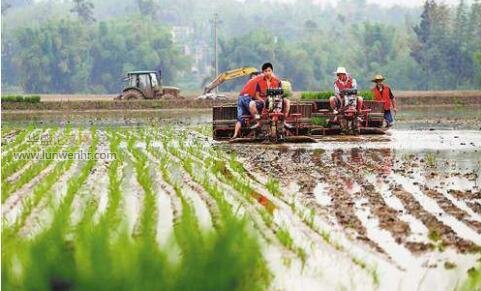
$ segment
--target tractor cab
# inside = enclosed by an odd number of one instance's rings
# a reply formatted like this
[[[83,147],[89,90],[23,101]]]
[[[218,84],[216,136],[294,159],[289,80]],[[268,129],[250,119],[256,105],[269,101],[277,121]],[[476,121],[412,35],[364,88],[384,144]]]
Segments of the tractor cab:
[[[116,97],[116,99],[126,100],[135,99],[158,99],[167,94],[172,95],[172,97],[178,97],[180,90],[174,87],[162,87],[161,82],[161,71],[133,71],[127,73],[126,77],[123,78],[124,83],[123,85],[122,94]]]

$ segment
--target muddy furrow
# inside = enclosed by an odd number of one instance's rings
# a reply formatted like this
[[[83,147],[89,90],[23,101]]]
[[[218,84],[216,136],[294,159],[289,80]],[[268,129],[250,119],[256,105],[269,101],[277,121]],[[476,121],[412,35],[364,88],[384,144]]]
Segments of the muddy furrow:
[[[361,240],[378,252],[389,257],[381,247],[367,236],[367,230],[357,216],[354,207],[354,193],[347,193],[342,184],[334,182],[339,181],[340,173],[335,172],[331,161],[325,160],[326,156],[324,151],[317,151],[312,155],[300,150],[285,154],[281,151],[279,155],[266,150],[262,151],[261,148],[259,154],[253,157],[253,161],[248,163],[255,164],[254,171],[269,172],[274,176],[280,177],[287,176],[299,181],[300,187],[300,191],[306,197],[307,201],[312,200],[311,205],[318,215],[327,218],[327,221],[333,221],[329,218],[334,218],[342,227],[353,235],[355,239]],[[329,207],[319,206],[315,199],[314,192],[317,182],[330,181],[325,192],[328,198]],[[296,168],[292,171],[285,166],[287,164],[292,165]],[[337,155],[338,162],[342,162],[342,157]]]
[[[456,218],[463,222],[468,222],[468,224],[476,230],[478,222],[470,220],[465,217],[467,216],[465,212],[458,208],[447,198],[438,192],[431,192],[429,196],[435,200],[446,214],[451,215]],[[402,171],[400,171],[402,176],[406,175],[415,176],[416,174],[416,169],[418,169],[417,163],[411,159],[403,162],[404,166]],[[434,246],[432,242],[431,243],[415,242],[407,242],[410,249],[414,252],[429,250]],[[447,220],[449,219],[444,219],[439,223],[444,224],[448,223],[447,227],[451,229],[451,225],[456,226],[455,230],[458,232],[462,232],[465,226],[457,224],[457,221]],[[410,191],[414,197],[419,197],[415,199],[422,199],[421,195],[416,195],[417,192],[416,189],[410,189]],[[428,212],[429,209],[434,209],[436,208],[433,204],[431,208],[424,208],[428,205],[427,202],[422,205],[424,211]],[[474,238],[475,243],[477,240],[474,234],[467,237]],[[419,182],[413,182],[412,188],[419,184]],[[368,167],[372,168],[373,166],[368,160]],[[426,219],[422,222],[425,223]],[[429,232],[427,236],[430,236]],[[404,169],[408,169],[407,171]],[[433,213],[432,211],[429,212]]]
[[[369,180],[366,175],[377,173],[377,175],[386,176],[390,171],[389,165],[393,162],[377,152],[375,153],[371,152],[372,161],[363,157],[362,155],[353,155],[358,158],[352,160],[357,163],[351,164],[347,164],[342,155],[337,157],[337,163],[350,172],[358,182],[361,196],[367,198],[366,211],[375,215],[372,219],[378,220],[378,227],[388,231],[397,243],[403,245],[413,253],[418,253],[430,250],[432,245],[428,242],[412,241],[408,239],[411,234],[411,228],[409,223],[400,219],[400,215],[403,211],[389,206],[386,202],[386,195],[382,195]],[[401,255],[397,258],[403,259],[405,251],[401,247],[391,249],[396,253]],[[381,235],[373,237],[383,237]],[[376,160],[378,163],[371,162]],[[367,219],[365,224],[369,222]]]
[[[388,183],[383,182],[381,183],[376,183],[376,177],[373,175],[368,175],[366,179],[376,190],[382,197],[385,203],[398,214],[397,217],[400,222],[406,223],[409,227],[409,233],[406,233],[406,238],[401,238],[405,246],[413,253],[418,254],[432,250],[433,245],[428,239],[429,230],[422,222],[408,212],[404,206],[402,201],[393,194]]]
[[[424,209],[420,203],[416,200],[412,194],[400,186],[396,186],[392,192],[402,201],[408,212],[423,222],[427,226],[430,231],[429,235],[433,241],[441,241],[444,246],[453,246],[463,253],[470,252],[478,250],[478,247],[472,242],[461,238],[454,232],[452,228],[444,224],[436,218],[436,216]]]
[[[451,201],[439,192],[435,190],[431,189],[424,188],[423,193],[429,197],[435,200],[442,209],[448,214],[456,218],[472,228],[474,230],[479,233],[481,233],[481,222],[479,221],[471,220],[469,214],[455,206]]]
[[[338,253],[340,251],[328,243],[326,245],[324,236],[314,230],[298,214],[291,211],[291,206],[283,200],[271,195],[258,181],[258,179],[252,179],[249,183],[255,189],[253,190],[265,200],[268,201],[266,205],[273,204],[274,209],[274,222],[289,232],[295,243],[305,249],[309,249],[306,264],[310,270],[328,270],[332,271],[333,266],[324,266],[318,261],[310,261],[309,258],[314,257],[318,258],[324,256],[316,252],[320,250],[327,251],[331,253],[337,253],[336,256],[342,256],[337,258],[338,260],[342,258],[346,259],[349,261],[344,263],[350,266],[355,266],[351,263],[358,261],[352,258],[352,260],[345,257],[346,254]],[[230,175],[235,175],[234,179],[243,179],[243,177],[238,177],[234,170],[230,168],[226,162],[227,167],[230,172]],[[209,153],[203,152],[204,155],[209,156]],[[216,159],[216,157],[211,156],[210,159]],[[247,175],[251,177],[256,175]]]
[[[388,255],[383,248],[374,241],[369,238],[367,234],[367,230],[365,226],[356,214],[355,201],[352,196],[352,194],[347,193],[342,186],[338,185],[332,185],[330,188],[329,193],[332,198],[334,213],[339,223],[344,226],[346,230],[354,230],[356,234],[355,235],[355,239],[362,241],[380,253]]]
[[[476,213],[477,215],[481,215],[481,204],[474,201],[477,199],[481,199],[481,191],[466,190],[466,191],[455,190],[451,189],[452,190],[448,190],[448,193],[455,197],[457,199],[464,201],[468,205],[470,209]]]
[[[364,177],[364,171],[369,170],[359,165],[346,163],[343,151],[334,151],[331,155],[332,161],[326,159],[326,154],[317,168],[319,172],[323,173],[326,181],[332,181],[328,191],[332,200],[335,215],[340,224],[344,226],[347,230],[353,230],[357,232],[356,239],[363,241],[380,253],[386,255],[389,260],[393,260],[391,254],[382,247],[390,246],[391,252],[400,253],[405,253],[403,247],[388,243],[395,240],[398,244],[402,242],[406,231],[410,231],[409,226],[398,219],[395,210],[387,206],[380,194],[373,191],[374,187],[367,182]],[[370,215],[366,216],[363,222],[360,216],[364,213],[375,214],[378,221],[369,221]],[[388,231],[389,235],[379,236],[374,234],[380,227]],[[382,241],[378,241],[381,237],[385,239]],[[366,198],[366,202],[359,201]]]

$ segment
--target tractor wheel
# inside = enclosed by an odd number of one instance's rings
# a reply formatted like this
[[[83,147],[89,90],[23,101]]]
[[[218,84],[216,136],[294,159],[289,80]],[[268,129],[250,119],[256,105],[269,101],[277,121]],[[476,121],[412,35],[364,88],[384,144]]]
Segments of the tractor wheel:
[[[134,90],[130,89],[132,90],[127,90],[124,92],[123,93],[121,99],[124,100],[134,100],[145,99],[142,93],[136,90]]]

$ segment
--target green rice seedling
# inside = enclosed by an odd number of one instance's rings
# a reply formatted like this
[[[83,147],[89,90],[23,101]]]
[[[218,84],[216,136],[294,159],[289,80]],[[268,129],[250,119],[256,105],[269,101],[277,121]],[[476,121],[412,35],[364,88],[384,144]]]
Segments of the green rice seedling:
[[[371,276],[372,279],[375,286],[379,286],[379,274],[378,274],[376,266],[372,265],[369,265],[361,259],[354,257],[352,259],[352,262],[368,272]]]
[[[311,123],[312,125],[325,126],[323,127],[327,126],[329,119],[329,117],[324,117],[324,116],[322,117],[312,117],[311,119]]]
[[[367,269],[367,264],[365,262],[358,258],[354,257],[353,256],[352,261],[353,263],[357,265],[363,269]]]
[[[272,194],[275,196],[281,196],[282,193],[280,189],[279,183],[280,182],[270,176],[269,175],[268,180],[265,185],[266,189]]]
[[[467,271],[468,275],[467,279],[463,282],[459,290],[465,291],[472,290],[479,290],[481,286],[481,259],[479,259],[477,265],[471,268]]]
[[[236,157],[234,153],[233,152],[230,156],[229,160],[229,164],[232,169],[239,174],[243,174],[245,173],[245,169],[241,162],[237,161]]]
[[[293,240],[290,235],[288,231],[283,228],[280,228],[280,229],[276,231],[276,235],[279,240],[286,248],[291,249],[293,248]]]
[[[335,96],[333,91],[320,91],[318,92],[302,92],[301,95],[301,100],[328,100],[331,96]],[[364,100],[373,100],[374,98],[372,91],[368,90],[362,90],[364,91],[359,91],[358,95],[363,97]]]
[[[440,241],[441,239],[441,237],[438,231],[434,230],[430,230],[428,234],[428,238],[433,241],[436,242]]]
[[[191,129],[196,132],[204,136],[208,137],[212,137],[212,130],[211,126],[207,125],[197,125],[195,126],[191,126]]]
[[[334,96],[334,92],[330,91],[322,91],[320,92],[302,92],[301,95],[301,99],[304,100],[312,100],[317,99],[326,100],[330,98],[332,96]]]
[[[292,238],[290,234],[286,229],[282,228],[281,228],[276,231],[276,236],[283,246],[292,251],[298,256],[304,266],[307,256],[305,251],[302,247],[295,246]]]
[[[437,163],[436,162],[436,157],[434,153],[428,153],[426,156],[426,162],[427,166],[433,168],[435,167]]]

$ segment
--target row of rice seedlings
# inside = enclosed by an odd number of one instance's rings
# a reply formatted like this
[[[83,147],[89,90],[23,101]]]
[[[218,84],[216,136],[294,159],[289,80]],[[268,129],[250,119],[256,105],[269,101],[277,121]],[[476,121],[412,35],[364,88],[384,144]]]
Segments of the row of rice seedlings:
[[[136,270],[136,261],[129,257],[136,251],[136,246],[131,241],[126,228],[118,228],[121,221],[121,217],[119,211],[121,203],[121,179],[118,174],[124,158],[119,146],[122,139],[113,131],[109,138],[110,151],[117,158],[111,161],[107,172],[109,177],[108,194],[108,204],[106,210],[100,217],[96,225],[93,218],[99,202],[92,196],[84,211],[84,215],[76,229],[75,236],[75,259],[76,265],[75,276],[69,284],[80,290],[92,290],[99,289],[106,290],[133,289],[133,280],[128,280]],[[125,256],[126,252],[130,256]]]
[[[6,180],[2,180],[2,195],[1,200],[2,204],[12,193],[20,188],[39,174],[47,167],[53,162],[53,159],[43,159],[38,161],[33,164],[24,172],[21,175],[16,181],[12,183],[8,183]],[[47,148],[44,152],[51,153],[58,153],[68,141],[70,137],[71,127],[67,127],[64,135],[60,138],[58,143]]]
[[[285,200],[282,196],[282,192],[280,188],[280,184],[278,180],[268,175],[268,179],[264,186],[268,191],[276,197],[280,199],[285,203],[290,206],[291,210],[300,217],[305,224],[315,232],[316,232],[328,243],[334,246],[338,250],[342,250],[344,249],[339,243],[332,240],[328,231],[324,230],[321,230],[315,225],[314,220],[315,213],[313,209],[309,210],[309,215],[306,215],[304,211],[296,207],[294,200],[290,202]],[[228,157],[224,155],[224,159],[228,159],[230,161],[228,163],[231,169],[239,175],[243,177],[247,178],[247,172],[241,163],[236,159],[235,155],[232,154]]]
[[[217,199],[220,203],[222,222],[223,227],[206,233],[199,231],[199,226],[192,207],[184,197],[180,180],[183,163],[178,165],[165,151],[150,146],[146,149],[161,161],[160,170],[163,180],[172,186],[182,203],[182,214],[179,222],[174,226],[176,238],[183,252],[181,265],[183,269],[182,276],[193,276],[195,281],[181,280],[180,289],[189,289],[189,286],[199,286],[195,289],[219,289],[230,281],[234,285],[227,288],[231,289],[236,287],[240,289],[264,289],[270,277],[265,265],[261,258],[259,247],[253,238],[245,232],[245,221],[235,218],[227,202]],[[213,272],[219,274],[215,280],[212,276]],[[218,189],[210,188],[208,193],[212,193]],[[239,237],[247,237],[246,244]],[[172,135],[167,135],[166,139],[171,139]],[[214,198],[220,198],[218,193]],[[226,270],[227,265],[230,270]],[[245,248],[246,245],[252,246]],[[166,149],[165,143],[163,149]],[[231,252],[235,249],[235,253]]]
[[[147,150],[161,161],[160,171],[164,180],[172,186],[181,200],[183,208],[180,220],[175,226],[175,234],[181,246],[183,254],[179,263],[175,268],[177,275],[172,277],[176,280],[172,289],[192,289],[192,288],[209,290],[216,289],[237,289],[244,290],[251,289],[256,290],[265,288],[267,281],[259,270],[266,270],[264,264],[259,264],[259,248],[251,237],[244,233],[244,228],[239,225],[239,221],[232,221],[228,228],[219,233],[199,233],[196,219],[192,208],[183,197],[181,185],[177,175],[179,168],[163,151],[157,150],[148,146]],[[241,236],[247,238],[246,244],[240,240]],[[147,140],[146,144],[150,145]]]
[[[13,127],[9,127],[3,126],[2,127],[0,131],[1,131],[1,137],[4,138],[8,135],[14,134],[22,131],[22,129],[17,128]]]
[[[30,136],[31,136],[37,133],[41,129],[35,129],[27,132],[23,132],[16,138],[23,138],[23,141],[18,141],[17,145],[10,146],[10,144],[8,144],[4,146],[2,146],[2,165],[6,165],[10,163],[15,160],[15,155],[24,151],[29,148],[29,151],[32,144],[37,143],[38,145],[39,141],[37,140],[30,140]],[[28,137],[27,137],[22,134],[28,135]],[[16,139],[14,142],[17,141]]]
[[[14,159],[14,155],[18,155],[18,154],[23,152],[28,149],[28,153],[34,153],[39,152],[42,147],[40,143],[31,144],[33,143],[28,143],[23,144],[11,152],[13,153],[7,157],[4,158],[9,161],[2,161],[2,182],[7,180],[11,175],[19,170],[24,166],[31,160],[28,159]],[[59,128],[55,128],[48,134],[55,135]]]
[[[5,289],[34,289],[38,290],[57,289],[68,289],[89,290],[93,289],[112,290],[150,290],[154,289],[177,290],[225,290],[229,289],[248,290],[264,290],[268,283],[258,263],[260,259],[260,248],[255,239],[247,233],[239,223],[231,225],[221,234],[212,233],[205,236],[203,244],[190,244],[190,248],[183,254],[180,261],[172,262],[166,259],[170,249],[159,249],[157,245],[148,244],[143,240],[131,239],[126,229],[120,231],[113,237],[108,236],[111,219],[100,219],[99,224],[83,223],[77,227],[74,239],[66,241],[67,227],[56,221],[49,230],[30,243],[25,243],[16,250],[18,260],[21,267],[19,272],[14,271],[11,264],[3,260],[2,276]],[[65,218],[63,211],[57,210],[54,221],[61,217]],[[183,218],[179,223],[188,223]]]
[[[57,209],[54,210],[52,224],[46,228],[43,232],[33,239],[29,240],[23,239],[18,236],[12,239],[16,247],[8,252],[2,252],[2,280],[6,289],[45,290],[63,288],[68,288],[68,279],[73,277],[75,267],[74,254],[71,241],[67,241],[68,230],[72,202],[76,193],[86,180],[96,162],[95,160],[88,160],[83,167],[78,175],[70,178],[67,184],[67,192]],[[90,152],[94,153],[97,146],[98,139],[94,128],[92,131],[92,142],[89,148]]]
[[[189,146],[184,133],[178,134],[179,147],[202,161],[205,167],[211,169],[212,173],[221,181],[225,184],[230,185],[238,192],[243,195],[247,201],[252,201],[253,197],[252,195],[255,191],[251,186],[248,179],[245,177],[235,177],[226,166],[226,161],[221,159],[222,155],[219,151],[213,150],[207,154],[203,153],[200,147],[201,145],[194,140]],[[273,217],[267,208],[261,208],[257,210],[266,225],[273,230],[280,242],[288,249],[295,253],[303,263],[305,263],[306,257],[306,253],[303,248],[296,246],[292,243],[288,244],[288,240],[283,240],[277,235],[280,230],[272,229],[276,227],[273,222]],[[179,156],[179,150],[175,149],[170,150],[176,155]]]
[[[134,164],[137,180],[144,191],[143,207],[140,219],[140,228],[141,237],[146,240],[155,241],[157,210],[156,207],[156,202],[151,179],[146,155],[142,153],[139,149],[134,146],[135,139],[129,136],[128,149],[134,158]]]
[[[183,170],[187,172],[193,182],[201,186],[215,201],[220,213],[221,218],[216,218],[211,211],[211,216],[213,220],[213,225],[217,231],[223,226],[223,222],[228,221],[233,218],[233,214],[232,207],[225,199],[224,193],[222,191],[208,176],[203,170],[194,169],[194,164],[192,158],[189,156],[172,156],[179,160],[180,162],[179,166],[182,166]],[[158,147],[149,146],[147,149],[151,155],[159,160],[164,162],[162,166],[164,171],[166,170],[165,161],[170,161],[171,159],[167,152],[159,150]],[[163,149],[169,148],[168,143],[164,140]],[[163,138],[171,140],[173,136],[169,135]]]
[[[22,212],[20,216],[11,227],[7,227],[6,229],[2,230],[2,240],[10,238],[18,232],[24,225],[27,219],[31,212],[40,202],[43,198],[47,196],[52,199],[52,197],[49,192],[53,186],[63,174],[69,170],[73,163],[74,159],[70,159],[59,162],[55,167],[40,183],[36,184],[32,191],[32,194],[27,197],[23,203],[23,207]],[[76,142],[71,149],[71,152],[76,152],[80,147],[81,139],[77,139]]]
[[[319,229],[314,222],[314,211],[310,210],[310,216],[306,216],[304,212],[300,209],[297,209],[294,202],[289,203],[282,198],[279,181],[269,176],[267,181],[264,185],[269,192],[282,200],[289,205],[292,211],[299,216],[306,225],[312,230],[320,235],[324,241],[331,245],[336,249],[340,251],[345,251],[344,247],[338,242],[333,240],[328,231]],[[229,159],[228,163],[231,169],[244,179],[248,179],[246,170],[240,162],[236,158],[234,154],[232,154],[228,157],[221,152],[220,150],[212,148],[208,148],[207,153],[200,151],[198,147],[196,151],[191,148],[187,150],[198,157],[202,156],[210,156],[219,161]],[[297,253],[304,263],[307,256],[303,248],[293,246],[289,233],[281,228],[281,229],[276,232],[276,235],[283,245]],[[379,285],[379,280],[376,267],[372,265],[368,265],[360,259],[356,257],[352,257],[353,263],[368,271],[372,276],[374,284]],[[269,219],[265,216],[265,221],[269,224]],[[224,170],[217,172],[225,172]]]
[[[109,195],[108,204],[105,212],[100,219],[100,224],[110,225],[114,225],[118,223],[120,219],[118,211],[122,196],[121,187],[121,179],[119,176],[119,169],[123,162],[124,156],[123,158],[122,152],[119,147],[121,140],[117,134],[113,133],[109,139],[110,152],[114,154],[116,158],[111,161],[108,169],[109,183]]]
[[[208,157],[219,162],[223,165],[227,165],[221,161],[229,160],[228,164],[231,169],[235,172],[243,179],[248,179],[246,170],[240,162],[236,158],[234,154],[228,156],[222,151],[216,148],[206,148],[201,145],[199,140],[192,140],[190,144],[198,146],[192,146],[185,148],[185,146],[180,147],[198,158],[204,157]],[[331,238],[330,233],[325,230],[320,230],[314,223],[314,213],[311,209],[309,217],[305,215],[304,211],[296,208],[294,202],[289,203],[282,198],[280,189],[279,182],[272,177],[268,177],[268,181],[264,186],[275,196],[282,199],[286,203],[289,205],[293,212],[300,216],[304,223],[310,227],[313,231],[317,233],[329,244],[340,251],[345,251],[344,247],[339,243]],[[306,256],[305,251],[301,248],[292,246],[292,239],[287,231],[282,229],[276,232],[276,235],[283,245],[297,253],[300,258],[305,260]],[[369,265],[362,260],[349,254],[352,258],[352,262],[364,269],[371,275],[375,285],[379,285],[379,280],[376,266],[372,265]],[[269,224],[269,219],[267,216],[268,213],[264,213],[264,219],[267,224]],[[217,170],[216,172],[226,173],[226,170]],[[182,145],[188,144],[185,141],[180,143]],[[185,134],[179,135],[185,139]],[[220,166],[222,169],[224,166]]]
[[[180,152],[170,145],[171,141],[178,137],[168,130],[164,130],[162,135],[163,149],[168,151],[152,150],[153,154],[162,161],[165,166],[161,167],[164,179],[169,182],[177,189],[176,191],[182,190],[172,180],[172,176],[168,169],[172,169],[172,164],[177,167],[181,166],[190,176],[194,181],[202,186],[207,193],[213,197],[217,204],[221,213],[221,227],[216,228],[216,232],[207,233],[204,240],[204,247],[208,246],[209,238],[216,237],[225,239],[240,236],[246,236],[249,243],[256,243],[247,232],[246,225],[247,221],[245,217],[241,218],[237,217],[236,212],[225,198],[225,194],[222,189],[211,180],[206,169],[195,171],[194,166],[195,162],[187,155],[181,155]],[[252,263],[251,272],[241,268],[236,272],[240,275],[252,272],[249,276],[254,284],[265,284],[270,281],[271,276],[257,246],[248,250],[242,251],[243,255],[242,261],[235,260],[235,265],[231,266],[235,269],[241,264],[246,264],[248,259]],[[181,238],[185,241],[186,236],[190,241],[195,240],[202,242],[201,238],[187,237],[197,232],[187,229],[183,231],[179,229],[183,234]],[[183,213],[187,218],[182,217],[183,222],[188,222],[193,217],[190,210],[186,212],[183,208]],[[226,258],[216,252],[217,260],[223,265]],[[179,160],[180,164],[168,156],[167,151]],[[238,250],[242,249],[243,242],[239,242],[240,246],[237,246]],[[250,259],[246,258],[253,257]]]
[[[29,127],[24,128],[21,132],[17,134],[13,141],[10,142],[4,145],[2,140],[2,151],[5,151],[11,149],[17,145],[22,144],[20,143],[25,142],[25,138],[36,128],[32,125],[27,126]],[[2,162],[3,164],[3,160],[2,158]]]

